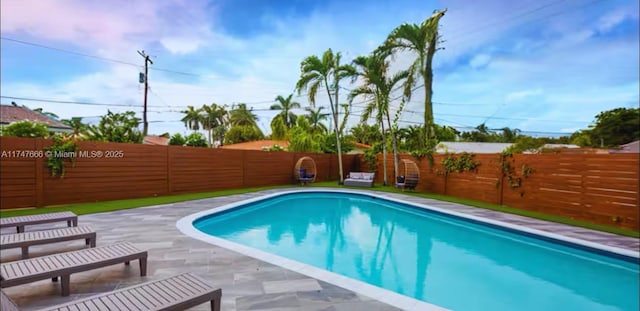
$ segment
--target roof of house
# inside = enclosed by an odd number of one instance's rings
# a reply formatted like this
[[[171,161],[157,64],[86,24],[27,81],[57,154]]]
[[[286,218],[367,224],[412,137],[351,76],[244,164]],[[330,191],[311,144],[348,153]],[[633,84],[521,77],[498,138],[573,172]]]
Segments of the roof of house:
[[[7,125],[13,122],[22,121],[30,121],[32,122],[46,125],[50,128],[64,129],[66,130],[71,129],[71,127],[49,117],[22,106],[0,105],[0,124]]]
[[[263,148],[271,148],[274,144],[286,149],[288,148],[289,142],[280,140],[259,140],[257,141],[253,141],[234,144],[221,146],[220,148],[228,149],[249,150],[263,150]]]
[[[160,136],[148,135],[149,136],[145,136],[143,140],[143,144],[156,145],[160,145],[165,146],[169,144],[169,138],[164,136]]]
[[[464,152],[473,153],[499,153],[512,145],[511,143],[501,143],[479,142],[440,142],[437,147],[437,153],[460,153]]]
[[[611,153],[640,153],[640,140],[639,140],[625,144],[619,146],[619,149],[616,150],[612,150]]]
[[[500,153],[514,144],[512,143],[477,142],[440,142],[437,147],[437,153],[460,153],[464,152],[481,154],[484,153]],[[574,150],[580,148],[579,146],[570,144],[545,144],[541,149],[565,150],[570,149]],[[524,152],[528,154],[532,152]]]
[[[371,147],[370,145],[362,143],[357,142],[353,141],[355,142],[351,142],[356,148],[365,149],[370,149]]]

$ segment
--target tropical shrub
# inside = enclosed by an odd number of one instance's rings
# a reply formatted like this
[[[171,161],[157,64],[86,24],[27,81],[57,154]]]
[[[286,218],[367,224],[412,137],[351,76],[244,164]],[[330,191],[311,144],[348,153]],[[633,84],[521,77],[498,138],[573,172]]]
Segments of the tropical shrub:
[[[193,132],[186,137],[185,144],[186,146],[199,147],[208,147],[207,140],[202,133],[198,132]]]
[[[2,128],[2,135],[5,136],[23,137],[36,138],[45,138],[51,135],[46,125],[29,121],[18,121],[12,123],[6,127]]]
[[[172,136],[171,137],[169,141],[169,145],[177,145],[182,146],[186,144],[186,138],[179,133],[177,133]]]

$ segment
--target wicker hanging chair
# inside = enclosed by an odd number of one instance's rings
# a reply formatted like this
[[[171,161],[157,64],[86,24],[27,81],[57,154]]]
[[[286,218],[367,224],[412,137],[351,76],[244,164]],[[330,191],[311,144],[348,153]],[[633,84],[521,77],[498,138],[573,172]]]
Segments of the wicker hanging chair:
[[[317,174],[315,161],[310,157],[306,156],[299,159],[296,164],[294,170],[294,176],[296,180],[303,184],[309,183],[310,182],[314,182]]]
[[[398,172],[403,175],[397,176],[396,183],[396,188],[409,189],[415,189],[420,179],[420,173],[419,168],[415,162],[411,160],[407,159],[402,159],[399,163]]]

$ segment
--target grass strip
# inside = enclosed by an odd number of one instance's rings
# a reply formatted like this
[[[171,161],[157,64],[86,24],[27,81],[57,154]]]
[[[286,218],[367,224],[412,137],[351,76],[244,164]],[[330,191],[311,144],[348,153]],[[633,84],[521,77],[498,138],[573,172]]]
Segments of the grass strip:
[[[0,218],[9,217],[68,211],[74,212],[78,215],[107,212],[149,206],[166,204],[231,195],[240,194],[272,189],[291,187],[289,184],[282,186],[274,186],[225,190],[210,192],[194,193],[153,197],[106,201],[86,203],[67,204],[63,205],[36,208],[16,209],[0,211]]]
[[[85,203],[70,204],[37,208],[17,209],[0,211],[0,218],[66,211],[72,211],[78,215],[98,213],[129,209],[147,206],[167,204],[187,201],[254,192],[272,189],[289,188],[293,185],[274,186],[225,190],[210,192],[182,194],[178,195],[152,197],[109,201]],[[587,222],[565,217],[520,209],[462,198],[436,194],[406,191],[389,186],[374,185],[374,187],[365,189],[381,192],[395,193],[449,202],[528,217],[547,221],[559,223],[636,238],[640,238],[640,232],[634,230]],[[340,186],[336,181],[314,183],[308,186],[313,187],[326,187],[356,189],[364,189],[360,187]]]

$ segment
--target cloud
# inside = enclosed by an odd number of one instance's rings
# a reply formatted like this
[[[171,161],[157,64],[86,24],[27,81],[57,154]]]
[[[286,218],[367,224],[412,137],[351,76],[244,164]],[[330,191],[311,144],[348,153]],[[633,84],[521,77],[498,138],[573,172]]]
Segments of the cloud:
[[[478,54],[473,57],[469,63],[470,66],[475,69],[487,66],[490,62],[491,60],[491,56],[486,54]]]
[[[505,100],[507,103],[510,102],[515,102],[523,100],[528,98],[535,97],[539,95],[543,94],[543,90],[539,88],[538,89],[526,90],[513,92],[509,93],[505,96]]]
[[[600,18],[599,19],[597,26],[598,31],[603,32],[608,32],[626,20],[638,20],[638,13],[637,6],[635,10],[632,8],[627,7],[625,8],[621,8],[610,12]]]
[[[144,47],[156,41],[162,42],[170,52],[181,54],[191,52],[203,45],[212,36],[210,30],[211,22],[206,2],[197,0],[185,2],[177,0],[170,1],[138,0],[134,1],[124,0],[103,1],[95,0],[70,0],[50,1],[28,0],[7,0],[1,2],[2,34],[21,34],[44,41],[57,42],[78,47],[84,50],[96,51],[103,55],[123,55],[122,50],[127,50],[133,47]]]
[[[268,16],[268,31],[257,30],[239,36],[219,21],[221,15],[234,13],[219,11],[219,6],[201,1],[98,1],[62,0],[58,1],[2,0],[2,34],[36,42],[59,42],[71,49],[136,63],[144,63],[134,50],[143,49],[156,58],[152,67],[167,68],[196,75],[186,75],[154,70],[150,71],[150,128],[153,133],[185,131],[180,111],[190,105],[247,103],[256,109],[266,132],[273,112],[267,110],[275,96],[291,93],[300,74],[300,62],[309,55],[319,55],[329,48],[342,52],[344,62],[368,53],[385,39],[390,31],[403,22],[418,23],[432,14],[433,3],[414,2],[392,5],[386,2],[357,5],[361,10],[345,9],[342,2],[317,7],[302,15],[290,14]],[[576,3],[558,3],[527,15],[521,14],[542,5],[532,0],[509,2],[496,0],[477,3],[459,0],[445,2],[449,10],[440,22],[443,47],[434,57],[434,112],[438,123],[473,127],[486,120],[492,129],[506,126],[527,130],[559,131],[588,125],[568,121],[591,121],[594,115],[606,109],[638,102],[638,59],[637,32],[625,30],[628,20],[637,20],[637,14],[607,3],[604,8],[596,7],[568,10]],[[39,74],[27,80],[2,80],[3,95],[131,105],[133,107],[113,107],[114,112],[131,109],[141,113],[142,89],[137,80],[139,67],[107,63],[93,72],[58,76],[45,82],[38,81],[38,76],[49,74],[46,67],[38,69]],[[106,114],[106,107],[24,102],[31,107],[41,106],[66,118],[73,116],[94,116]],[[406,126],[423,120],[424,90],[418,89],[401,118]],[[395,71],[408,67],[414,59],[412,53],[399,53],[391,67]],[[326,95],[319,92],[317,105],[328,107]],[[611,37],[607,33],[618,33],[621,29],[632,35]],[[309,103],[304,95],[295,98],[305,106]],[[350,119],[351,125],[360,120],[355,112]],[[346,100],[347,91],[341,91],[341,100]],[[554,12],[567,12],[554,18]],[[40,51],[45,58],[50,51]]]
[[[160,40],[163,46],[170,52],[174,54],[187,54],[195,51],[201,46],[203,42],[199,38],[171,37],[167,37],[169,38],[164,38]]]

